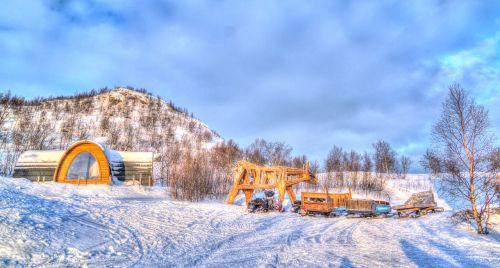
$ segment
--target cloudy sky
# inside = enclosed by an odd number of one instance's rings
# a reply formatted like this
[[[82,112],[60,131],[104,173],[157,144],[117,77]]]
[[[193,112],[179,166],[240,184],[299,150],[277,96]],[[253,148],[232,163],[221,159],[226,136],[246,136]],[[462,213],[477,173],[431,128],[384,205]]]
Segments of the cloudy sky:
[[[233,138],[244,147],[257,138],[286,142],[293,146],[295,154],[303,154],[321,162],[334,144],[346,148],[371,151],[371,144],[380,138],[390,142],[398,153],[411,155],[416,163],[429,143],[430,129],[439,114],[440,104],[444,99],[448,84],[459,82],[476,97],[477,101],[489,109],[494,133],[500,129],[500,4],[496,1],[198,1],[165,1],[87,0],[31,1],[4,1],[0,10],[0,91],[9,91],[27,97],[67,94],[105,87],[128,86],[144,88],[191,111],[225,138]]]

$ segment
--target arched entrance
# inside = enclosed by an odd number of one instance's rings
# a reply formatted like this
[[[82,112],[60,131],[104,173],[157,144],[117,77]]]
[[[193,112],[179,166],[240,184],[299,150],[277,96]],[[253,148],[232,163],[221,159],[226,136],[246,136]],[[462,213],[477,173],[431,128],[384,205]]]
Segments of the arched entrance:
[[[89,141],[81,141],[72,145],[64,154],[61,158],[54,174],[54,181],[59,182],[75,184],[111,184],[109,164],[108,160],[101,146],[95,142]]]

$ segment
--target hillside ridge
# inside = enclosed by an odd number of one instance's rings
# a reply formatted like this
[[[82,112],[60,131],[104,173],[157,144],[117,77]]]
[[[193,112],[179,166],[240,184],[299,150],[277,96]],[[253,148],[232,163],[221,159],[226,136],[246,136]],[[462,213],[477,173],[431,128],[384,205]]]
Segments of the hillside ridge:
[[[201,148],[208,148],[223,140],[218,133],[210,129],[207,124],[189,114],[187,110],[150,93],[142,89],[138,90],[131,88],[118,87],[111,89],[105,88],[82,93],[78,93],[71,96],[41,97],[31,100],[5,93],[1,95],[0,108],[0,164],[7,166],[6,170],[0,170],[0,174],[8,175],[20,153],[27,150],[57,150],[64,149],[77,140],[90,139],[104,140],[109,148],[126,151],[152,151],[156,153],[164,153],[172,143],[196,144]]]

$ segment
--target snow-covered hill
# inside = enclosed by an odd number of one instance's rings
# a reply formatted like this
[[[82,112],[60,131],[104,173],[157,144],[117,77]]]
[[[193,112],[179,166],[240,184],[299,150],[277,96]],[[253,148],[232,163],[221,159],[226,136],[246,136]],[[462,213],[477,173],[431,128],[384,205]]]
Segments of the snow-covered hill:
[[[221,141],[220,136],[205,124],[188,113],[187,110],[176,107],[173,103],[169,103],[142,90],[136,90],[125,88],[116,88],[111,90],[94,91],[73,96],[41,99],[30,101],[25,101],[11,96],[7,98],[3,97],[0,106],[0,166],[11,167],[17,156],[23,151],[27,150],[64,149],[77,140],[88,139],[106,140],[111,149],[122,150],[164,152],[169,144],[181,141],[198,144],[205,147]],[[8,174],[9,169],[0,173]]]
[[[166,196],[164,188],[142,189],[144,188],[100,185],[81,187],[71,185],[52,183],[37,184],[21,179],[0,178],[0,266],[25,266],[171,267],[397,267],[496,267],[500,260],[500,243],[492,236],[480,236],[469,230],[454,226],[449,219],[450,211],[429,215],[416,219],[361,219],[305,217],[290,213],[248,214],[243,206],[230,205],[220,202],[193,203],[172,201]],[[401,182],[391,186],[391,190],[401,199],[420,189],[407,187]]]

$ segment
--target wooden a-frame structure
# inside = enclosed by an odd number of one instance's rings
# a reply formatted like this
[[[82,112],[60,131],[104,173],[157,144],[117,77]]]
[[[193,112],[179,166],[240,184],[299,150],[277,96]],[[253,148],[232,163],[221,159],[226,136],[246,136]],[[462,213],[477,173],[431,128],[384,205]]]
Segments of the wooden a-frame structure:
[[[247,204],[250,201],[255,190],[272,189],[277,187],[278,193],[278,199],[280,203],[283,203],[286,190],[292,203],[294,203],[296,199],[292,186],[299,183],[304,182],[310,183],[316,185],[318,184],[318,180],[315,174],[311,173],[309,169],[309,162],[307,162],[304,168],[297,168],[281,166],[270,166],[272,167],[262,166],[243,160],[239,161],[235,169],[234,180],[234,184],[228,196],[228,203],[233,204],[234,200],[240,191],[240,190],[244,192]]]

